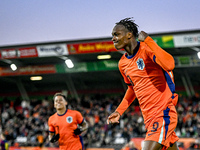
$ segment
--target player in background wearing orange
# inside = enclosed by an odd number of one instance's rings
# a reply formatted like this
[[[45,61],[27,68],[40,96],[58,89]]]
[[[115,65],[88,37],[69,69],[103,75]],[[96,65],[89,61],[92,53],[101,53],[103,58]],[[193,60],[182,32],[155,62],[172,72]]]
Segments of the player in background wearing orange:
[[[87,122],[84,119],[80,112],[79,112],[75,110],[71,110],[66,108],[67,104],[68,104],[65,96],[61,93],[56,93],[53,98],[54,102],[54,108],[55,106],[57,112],[49,118],[48,122],[49,128],[49,138],[50,142],[54,142],[58,141],[60,150],[83,150],[83,143],[82,138],[80,135],[83,131],[87,130],[88,126]]]
[[[179,96],[175,92],[175,88],[172,70],[174,69],[175,65],[173,57],[168,53],[158,46],[149,35],[142,30],[138,35],[138,27],[131,18],[126,18],[117,23],[112,32],[113,40],[114,45],[117,50],[124,49],[126,52],[121,58],[119,62],[119,69],[123,77],[125,82],[128,86],[127,90],[123,99],[117,109],[107,118],[107,123],[119,123],[120,116],[121,116],[134,100],[137,96],[143,116],[145,125],[147,131],[144,144],[142,150],[166,150],[164,149],[173,150],[179,150],[176,142],[179,139],[176,135],[174,131],[176,127],[177,123],[177,113],[175,107]]]

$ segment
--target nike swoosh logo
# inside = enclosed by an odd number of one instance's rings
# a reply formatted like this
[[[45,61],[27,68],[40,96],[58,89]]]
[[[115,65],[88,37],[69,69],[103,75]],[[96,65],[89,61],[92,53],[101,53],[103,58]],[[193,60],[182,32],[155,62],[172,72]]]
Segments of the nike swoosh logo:
[[[149,137],[151,135],[155,133],[150,133],[152,134],[148,134]]]

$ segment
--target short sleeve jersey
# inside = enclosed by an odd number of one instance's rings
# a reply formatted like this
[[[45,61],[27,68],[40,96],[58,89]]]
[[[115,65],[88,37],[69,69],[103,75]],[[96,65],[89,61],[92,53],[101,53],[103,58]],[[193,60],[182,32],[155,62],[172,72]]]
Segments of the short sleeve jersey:
[[[126,84],[131,84],[135,93],[136,96],[139,102],[141,110],[143,115],[145,125],[153,116],[155,116],[158,111],[161,110],[166,107],[169,102],[175,91],[175,88],[173,80],[173,76],[172,72],[167,72],[162,69],[156,62],[155,56],[153,51],[143,42],[138,42],[137,51],[135,55],[129,56],[125,53],[121,58],[118,65],[119,65],[119,69],[123,77]]]
[[[84,120],[80,112],[73,110],[67,109],[65,113],[63,115],[59,115],[56,113],[49,118],[48,122],[49,128],[49,132],[51,132],[57,134],[59,133],[60,135],[59,142],[59,146],[62,147],[71,147],[73,146],[69,144],[75,143],[79,148],[81,145],[80,138],[79,136],[74,134],[74,130],[77,128],[77,124],[81,124],[83,121]]]

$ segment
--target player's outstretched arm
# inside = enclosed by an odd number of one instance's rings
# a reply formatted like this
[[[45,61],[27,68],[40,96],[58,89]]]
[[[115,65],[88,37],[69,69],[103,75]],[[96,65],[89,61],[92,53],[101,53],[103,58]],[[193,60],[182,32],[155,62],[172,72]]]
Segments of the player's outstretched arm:
[[[121,115],[119,114],[120,113],[116,111],[114,112],[109,116],[107,120],[107,124],[110,124],[119,123],[119,120]]]
[[[132,87],[133,86],[128,86],[128,88],[123,99],[115,111],[115,112],[110,115],[107,120],[107,124],[112,123],[119,123],[119,121],[120,117],[131,104],[135,99],[136,98],[135,93]]]
[[[139,34],[138,39],[139,41],[144,42],[148,45],[148,46],[154,53],[156,57],[156,63],[160,65],[164,70],[168,71],[172,71],[174,69],[175,65],[174,58],[168,53],[159,46],[157,44],[146,32],[142,31]]]
[[[115,111],[119,112],[120,115],[122,115],[131,104],[135,99],[136,97],[135,93],[132,86],[128,86],[128,88],[123,99]]]

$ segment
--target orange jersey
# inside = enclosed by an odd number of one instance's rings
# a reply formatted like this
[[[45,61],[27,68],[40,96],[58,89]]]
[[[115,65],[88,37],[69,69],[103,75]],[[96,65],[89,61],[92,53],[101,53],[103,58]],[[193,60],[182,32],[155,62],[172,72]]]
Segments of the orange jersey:
[[[82,150],[83,145],[82,143],[82,139],[79,135],[75,135],[73,131],[77,128],[77,124],[81,124],[84,120],[80,112],[73,110],[67,109],[65,113],[63,115],[59,115],[56,113],[49,118],[48,122],[49,128],[49,132],[51,132],[57,134],[59,133],[60,135],[59,142],[59,146],[61,150],[69,150],[73,149]]]
[[[159,112],[165,109],[169,103],[171,103],[173,98],[178,96],[175,93],[175,88],[172,71],[174,67],[174,61],[173,57],[162,49],[148,36],[144,42],[138,42],[136,49],[137,52],[132,56],[128,56],[125,53],[121,58],[119,62],[119,69],[123,77],[126,84],[132,86],[129,86],[126,93],[124,98],[121,103],[116,110],[121,114],[126,110],[136,97],[138,99],[145,123],[147,127],[150,120]]]

